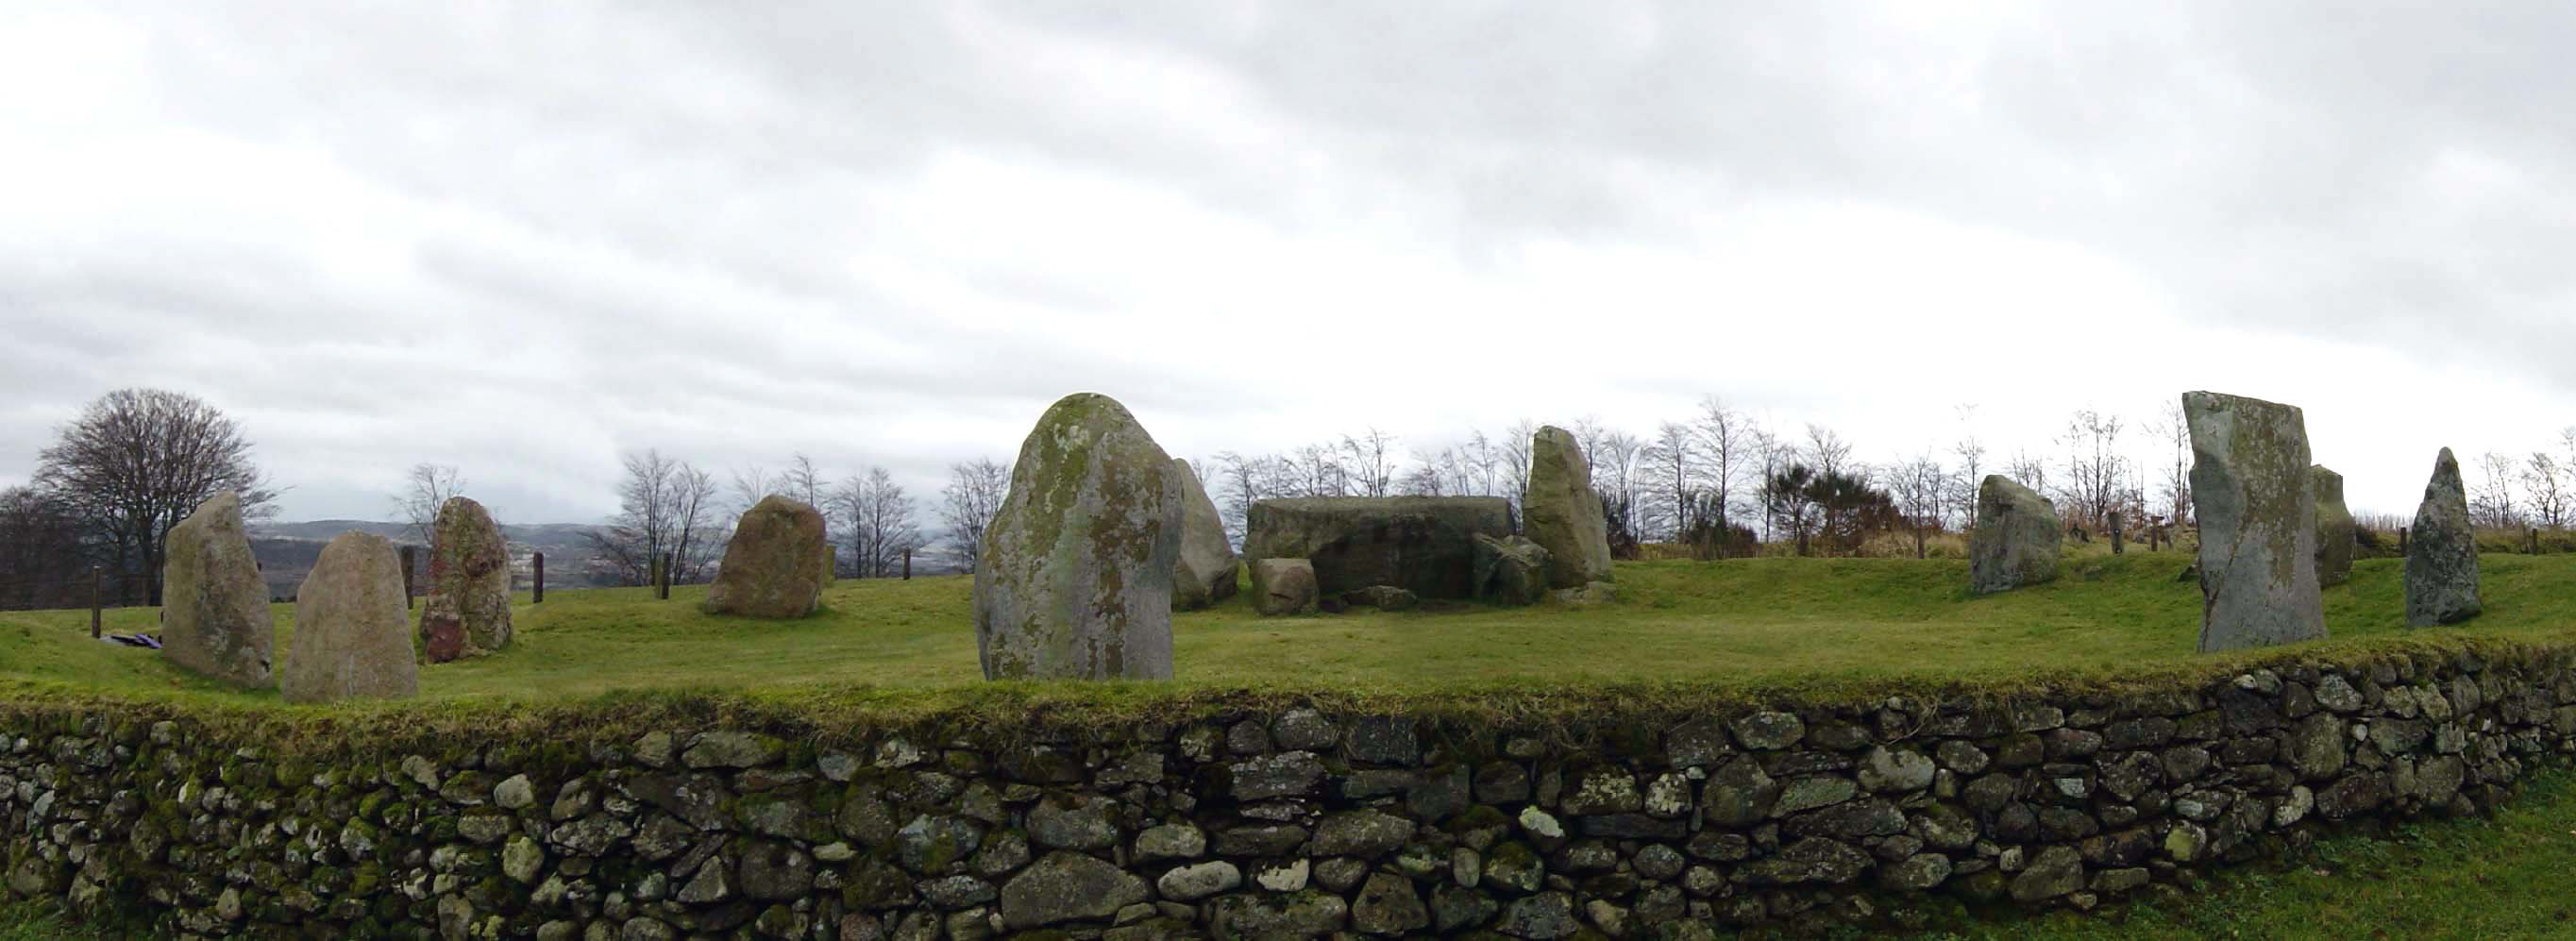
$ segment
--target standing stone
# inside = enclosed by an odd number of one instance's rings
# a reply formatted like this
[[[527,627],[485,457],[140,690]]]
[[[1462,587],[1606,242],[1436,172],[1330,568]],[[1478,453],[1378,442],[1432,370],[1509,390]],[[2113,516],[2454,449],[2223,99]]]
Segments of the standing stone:
[[[1217,509],[1192,467],[1184,459],[1173,459],[1171,468],[1181,484],[1183,507],[1180,548],[1174,573],[1173,600],[1174,610],[1192,610],[1207,607],[1231,597],[1238,591],[1238,559],[1227,537]]]
[[[483,506],[468,497],[452,497],[441,506],[433,522],[428,594],[422,607],[420,630],[425,654],[431,662],[445,662],[465,656],[495,652],[509,645],[512,635],[510,603],[511,577],[504,535]]]
[[[2409,626],[2420,627],[2455,623],[2480,614],[2479,573],[2474,532],[2469,518],[2460,470],[2451,449],[2443,448],[2413,523],[2412,539],[2406,550],[2405,585],[2407,619]]]
[[[2356,523],[2345,502],[2343,476],[2321,465],[2314,465],[2310,469],[2317,516],[2316,541],[2316,564],[2320,588],[2340,584],[2349,578],[2356,551]]]
[[[1180,552],[1184,495],[1167,454],[1121,404],[1101,394],[1079,393],[1056,402],[1039,420],[1020,450],[1008,495],[988,528],[973,579],[979,656],[987,679],[1169,679],[1173,676],[1171,627],[1172,577]]]
[[[742,513],[702,607],[707,613],[772,618],[802,617],[816,611],[824,581],[824,561],[828,548],[824,518],[813,506],[773,493]]]
[[[393,543],[381,536],[355,531],[342,533],[325,546],[297,593],[296,624],[279,678],[283,695],[289,702],[316,703],[355,697],[409,698],[418,691],[418,668],[411,642],[399,559]]]
[[[1524,533],[1549,553],[1548,567],[1550,588],[1579,588],[1590,582],[1612,580],[1606,521],[1599,496],[1592,489],[1587,461],[1572,434],[1554,426],[1543,426],[1532,436],[1531,465],[1523,499]]]
[[[1257,559],[1251,566],[1253,601],[1256,612],[1267,617],[1312,613],[1317,610],[1319,593],[1318,584],[1312,564],[1307,559],[1285,558]]]
[[[2310,455],[2302,411],[2298,407],[2196,390],[2181,397],[2195,458],[2189,479],[2200,535],[2196,568],[2204,597],[2204,619],[2198,650],[2208,652],[2290,643],[2326,637],[2316,567],[2317,506],[2313,496]]]
[[[244,687],[268,687],[274,682],[271,657],[274,627],[264,584],[243,526],[240,500],[234,492],[217,493],[167,533],[161,656],[188,670]]]
[[[1972,591],[1981,595],[2049,581],[2056,576],[2064,534],[2052,503],[2032,490],[2002,475],[1987,475],[1980,483],[1970,546]]]

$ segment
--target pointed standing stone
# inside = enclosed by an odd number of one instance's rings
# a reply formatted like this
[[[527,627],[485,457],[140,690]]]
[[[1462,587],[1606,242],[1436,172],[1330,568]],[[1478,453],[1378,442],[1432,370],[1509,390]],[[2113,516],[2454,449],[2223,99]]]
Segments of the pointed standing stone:
[[[825,522],[820,512],[811,506],[781,495],[767,495],[741,515],[701,609],[707,612],[769,618],[795,618],[813,613],[818,608],[828,548]]]
[[[1207,607],[1233,596],[1238,590],[1238,559],[1224,531],[1221,516],[1188,461],[1174,458],[1171,466],[1183,489],[1184,505],[1181,542],[1174,575],[1173,602],[1175,610],[1191,610]]]
[[[244,687],[260,688],[273,685],[272,652],[274,628],[265,587],[245,532],[240,501],[234,492],[225,491],[208,500],[167,533],[161,656],[191,671]]]
[[[2320,587],[2340,584],[2349,578],[2356,550],[2356,523],[2345,502],[2343,476],[2321,465],[2311,467],[2312,482],[2317,510],[2316,562]]]
[[[1612,579],[1606,520],[1600,498],[1592,488],[1588,463],[1572,434],[1554,426],[1542,426],[1532,437],[1530,470],[1523,499],[1524,535],[1548,552],[1548,577],[1551,588],[1578,588],[1595,581],[1608,581]]]
[[[419,620],[424,652],[431,662],[444,662],[466,656],[495,652],[507,646],[512,638],[510,602],[511,581],[506,542],[500,529],[480,502],[459,496],[443,503],[433,522],[427,593]]]
[[[2477,615],[2482,609],[2479,593],[2479,571],[2474,532],[2468,514],[2462,477],[2453,452],[2443,447],[2413,523],[2412,536],[2406,552],[2405,589],[2408,626],[2419,627],[2453,624]]]
[[[974,603],[980,659],[987,679],[1169,679],[1173,676],[1170,613],[1184,515],[1182,486],[1166,453],[1119,402],[1099,394],[1079,393],[1056,402],[1038,421],[1019,452],[1008,494],[988,528],[974,577]]]
[[[2194,510],[2201,529],[2197,569],[2204,596],[2204,617],[2198,650],[2208,652],[2290,643],[2326,637],[2315,561],[2317,524],[2309,448],[2302,411],[2296,407],[2249,398],[2197,391],[2181,397],[2195,458],[2190,477]]]
[[[418,694],[418,668],[411,642],[399,560],[394,545],[382,536],[353,531],[343,533],[327,544],[297,592],[296,625],[280,676],[283,698],[298,703],[328,702],[353,697],[407,698]]]
[[[2063,529],[2050,501],[2010,478],[1990,474],[1980,482],[1974,528],[1970,535],[1971,587],[1976,594],[1989,594],[2048,581],[2056,576],[2062,549]]]

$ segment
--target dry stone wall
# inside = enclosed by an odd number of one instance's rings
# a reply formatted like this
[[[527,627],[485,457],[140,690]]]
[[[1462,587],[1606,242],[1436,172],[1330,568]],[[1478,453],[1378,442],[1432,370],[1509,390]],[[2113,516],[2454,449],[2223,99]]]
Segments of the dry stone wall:
[[[456,740],[440,751],[320,764],[197,725],[25,702],[0,704],[0,842],[9,892],[60,897],[82,908],[153,912],[166,935],[585,938],[979,938],[1011,933],[1080,938],[1276,937],[1321,934],[1692,938],[1755,922],[1802,928],[1919,923],[1973,902],[2087,907],[2176,884],[2188,870],[2269,854],[2344,821],[2491,807],[2531,765],[2576,743],[2576,664],[2567,651],[2518,650],[2277,667],[2141,693],[1942,705],[1910,698],[1684,717],[1631,710],[1549,730],[1500,728],[1436,716],[1341,715],[1304,707],[1210,712],[1200,720],[1084,732],[1000,723],[972,735],[854,729],[615,727],[571,743]]]

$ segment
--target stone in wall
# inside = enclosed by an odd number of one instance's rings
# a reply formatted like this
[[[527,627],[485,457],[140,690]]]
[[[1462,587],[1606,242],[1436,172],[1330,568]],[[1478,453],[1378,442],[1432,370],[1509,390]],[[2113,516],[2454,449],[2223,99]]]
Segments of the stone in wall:
[[[1584,716],[1615,734],[1560,738],[1545,715],[1518,723],[1205,703],[1162,724],[1023,723],[920,734],[862,723],[746,729],[704,725],[706,712],[601,714],[542,741],[480,729],[413,738],[389,755],[373,740],[284,750],[252,736],[259,724],[124,720],[75,701],[20,700],[0,722],[0,886],[94,911],[142,912],[161,936],[988,937],[1025,930],[1118,939],[1348,932],[1699,937],[1752,928],[1861,935],[1890,930],[1915,893],[2031,907],[2091,908],[2363,821],[2477,812],[2505,801],[2529,766],[2576,748],[2576,648],[2560,645],[2483,656],[2424,647],[2327,665],[2310,658],[2197,683],[2010,700],[1879,695],[1716,715],[1623,702]]]
[[[236,494],[227,490],[212,497],[170,530],[166,537],[160,655],[187,670],[237,686],[257,688],[273,685],[272,649],[275,631],[266,588],[243,526],[242,506]]]
[[[2291,643],[2326,637],[2316,566],[2316,505],[2312,491],[2310,454],[2302,410],[2292,406],[2211,392],[2189,392],[2181,398],[2195,460],[2190,473],[2193,506],[2200,533],[2196,567],[2205,600],[2199,651],[2208,652]]]

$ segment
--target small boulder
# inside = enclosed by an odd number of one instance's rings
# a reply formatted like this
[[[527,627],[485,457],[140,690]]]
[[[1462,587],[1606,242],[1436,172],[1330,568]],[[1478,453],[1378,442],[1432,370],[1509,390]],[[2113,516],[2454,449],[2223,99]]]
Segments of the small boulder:
[[[2313,465],[2310,470],[2317,517],[2315,558],[2320,588],[2341,584],[2349,578],[2356,551],[2356,522],[2345,502],[2343,476],[2321,465]]]
[[[427,591],[420,630],[423,638],[452,637],[454,644],[428,643],[430,659],[435,662],[497,651],[507,646],[512,639],[511,604],[512,577],[504,534],[483,506],[470,498],[452,497],[441,506],[433,522]]]
[[[1519,606],[1535,604],[1544,597],[1548,588],[1549,555],[1546,549],[1522,536],[1499,537],[1477,534],[1473,580],[1477,597],[1506,605]]]
[[[1971,588],[1976,594],[1989,594],[2048,581],[2055,578],[2060,558],[2063,530],[2052,503],[2032,490],[2002,475],[1987,475],[1979,485],[1974,528],[1970,536]]]
[[[1577,588],[1592,583],[1612,580],[1606,520],[1600,498],[1592,487],[1588,462],[1572,433],[1554,426],[1543,426],[1532,436],[1531,463],[1523,498],[1524,534],[1548,552],[1549,586],[1556,588]]]
[[[260,688],[273,684],[272,650],[274,629],[266,588],[246,534],[239,496],[227,490],[208,500],[166,534],[161,656],[190,671],[243,687]]]
[[[292,703],[319,703],[356,697],[405,698],[418,694],[418,666],[410,639],[400,561],[394,545],[382,536],[355,531],[343,533],[327,544],[297,592],[295,629],[281,675],[282,696]]]
[[[1238,559],[1227,537],[1221,517],[1194,469],[1183,459],[1172,460],[1173,473],[1181,485],[1183,507],[1180,546],[1173,576],[1172,604],[1175,611],[1206,608],[1233,596],[1238,591]]]
[[[2474,533],[2467,510],[2463,483],[2456,459],[2447,447],[2438,454],[2435,468],[2413,522],[2404,571],[2407,622],[2412,628],[2458,623],[2480,613],[2479,572]]]
[[[2243,397],[2195,391],[2181,397],[2194,457],[2190,477],[2192,502],[2200,530],[2197,564],[2204,600],[2204,618],[2198,650],[2208,652],[2292,643],[2326,637],[2315,562],[2317,524],[2309,446],[2302,411],[2297,407]]]
[[[1345,605],[1374,607],[1384,611],[1400,611],[1409,610],[1417,606],[1419,599],[1412,591],[1392,586],[1378,585],[1344,593],[1341,597]]]
[[[796,618],[813,613],[819,605],[827,540],[825,520],[813,506],[779,495],[768,495],[742,514],[702,606],[707,613],[770,618]]]
[[[1313,569],[1309,560],[1290,558],[1257,559],[1251,566],[1253,601],[1256,611],[1263,616],[1275,616],[1313,613],[1318,608],[1317,587]]]
[[[1173,676],[1171,622],[1173,575],[1180,551],[1184,500],[1169,457],[1123,405],[1105,396],[1082,392],[1057,401],[1038,421],[1019,452],[1008,494],[985,533],[974,577],[974,607],[980,661],[987,679],[1169,679]]]

